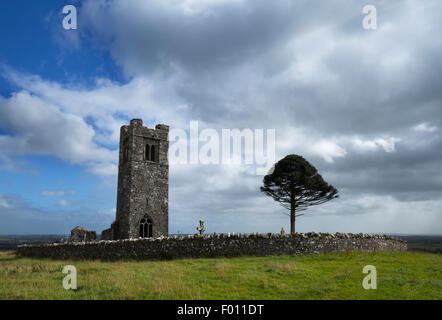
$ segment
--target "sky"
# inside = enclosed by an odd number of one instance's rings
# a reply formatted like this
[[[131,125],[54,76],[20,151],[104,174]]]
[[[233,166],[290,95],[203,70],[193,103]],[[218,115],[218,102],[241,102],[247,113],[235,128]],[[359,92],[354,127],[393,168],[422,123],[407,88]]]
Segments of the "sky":
[[[276,161],[291,153],[302,155],[317,168],[324,179],[339,190],[340,198],[308,209],[297,221],[296,231],[417,234],[442,234],[442,40],[440,36],[442,3],[437,0],[369,1],[376,9],[376,29],[363,28],[365,1],[182,0],[160,1],[133,0],[37,1],[0,1],[0,234],[67,234],[78,225],[101,232],[115,220],[117,185],[119,129],[133,118],[142,118],[145,125],[152,128],[159,123],[188,132],[190,121],[198,121],[200,129],[274,129]],[[208,232],[277,232],[290,229],[286,209],[259,191],[263,177],[256,174],[254,165],[196,164],[171,164],[169,178],[169,233],[195,233],[199,219],[204,219]],[[77,29],[63,29],[63,8],[73,4],[77,11]]]

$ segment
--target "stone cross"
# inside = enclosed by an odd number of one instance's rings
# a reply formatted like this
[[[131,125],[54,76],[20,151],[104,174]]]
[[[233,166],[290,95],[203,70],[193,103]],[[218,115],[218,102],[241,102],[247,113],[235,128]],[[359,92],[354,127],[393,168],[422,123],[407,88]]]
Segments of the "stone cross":
[[[199,226],[196,228],[197,230],[200,234],[201,237],[206,229],[206,227],[204,225],[204,220],[200,220],[199,222]]]

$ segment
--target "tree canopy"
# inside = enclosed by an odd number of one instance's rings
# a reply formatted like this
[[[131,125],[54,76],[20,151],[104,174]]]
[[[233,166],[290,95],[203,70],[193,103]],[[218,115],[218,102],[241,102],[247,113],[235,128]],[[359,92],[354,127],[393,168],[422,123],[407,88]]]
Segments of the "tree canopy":
[[[284,207],[290,210],[291,222],[291,232],[294,233],[294,224],[296,212],[305,210],[310,206],[321,204],[338,197],[338,191],[331,185],[326,182],[318,172],[316,168],[301,156],[292,154],[287,156],[276,163],[272,172],[264,177],[263,184],[261,191],[270,196]]]

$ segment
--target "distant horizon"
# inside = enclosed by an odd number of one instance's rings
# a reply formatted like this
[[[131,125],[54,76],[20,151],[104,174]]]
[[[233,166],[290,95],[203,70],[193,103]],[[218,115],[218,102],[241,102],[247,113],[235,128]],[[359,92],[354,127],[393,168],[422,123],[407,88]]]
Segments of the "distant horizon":
[[[441,236],[442,238],[442,233],[440,234],[413,234],[391,233],[376,233],[354,232],[353,233],[354,234],[358,234],[362,233],[367,234],[391,235],[406,236]],[[67,236],[65,235],[70,236],[70,234],[0,234],[0,237],[15,236]],[[180,235],[190,235],[197,234],[197,232],[193,233],[170,233],[169,236]],[[230,232],[232,233],[230,234],[253,234],[253,232],[245,233]],[[335,233],[351,233],[353,232],[349,232],[331,232],[332,234]],[[213,232],[211,233],[205,233],[205,235],[213,234]],[[266,234],[268,233],[262,232],[258,232],[261,234]],[[221,233],[215,232],[218,234],[228,234],[226,233]],[[307,232],[295,232],[298,233],[309,233]],[[329,232],[317,232],[320,233],[331,233]],[[309,231],[312,232],[316,232],[314,231]],[[272,233],[275,234],[279,234],[277,233]]]

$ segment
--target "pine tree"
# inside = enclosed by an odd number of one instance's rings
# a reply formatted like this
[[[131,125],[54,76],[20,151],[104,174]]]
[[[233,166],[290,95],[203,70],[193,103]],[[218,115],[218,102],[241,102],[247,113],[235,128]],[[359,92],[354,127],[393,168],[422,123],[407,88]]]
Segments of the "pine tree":
[[[276,163],[273,171],[264,177],[263,182],[264,186],[260,188],[262,192],[270,196],[284,207],[290,211],[290,228],[291,234],[295,234],[295,218],[302,215],[296,213],[305,210],[310,206],[321,204],[338,197],[338,192],[333,186],[328,184],[317,171],[317,169],[301,156],[297,155],[288,155]]]

